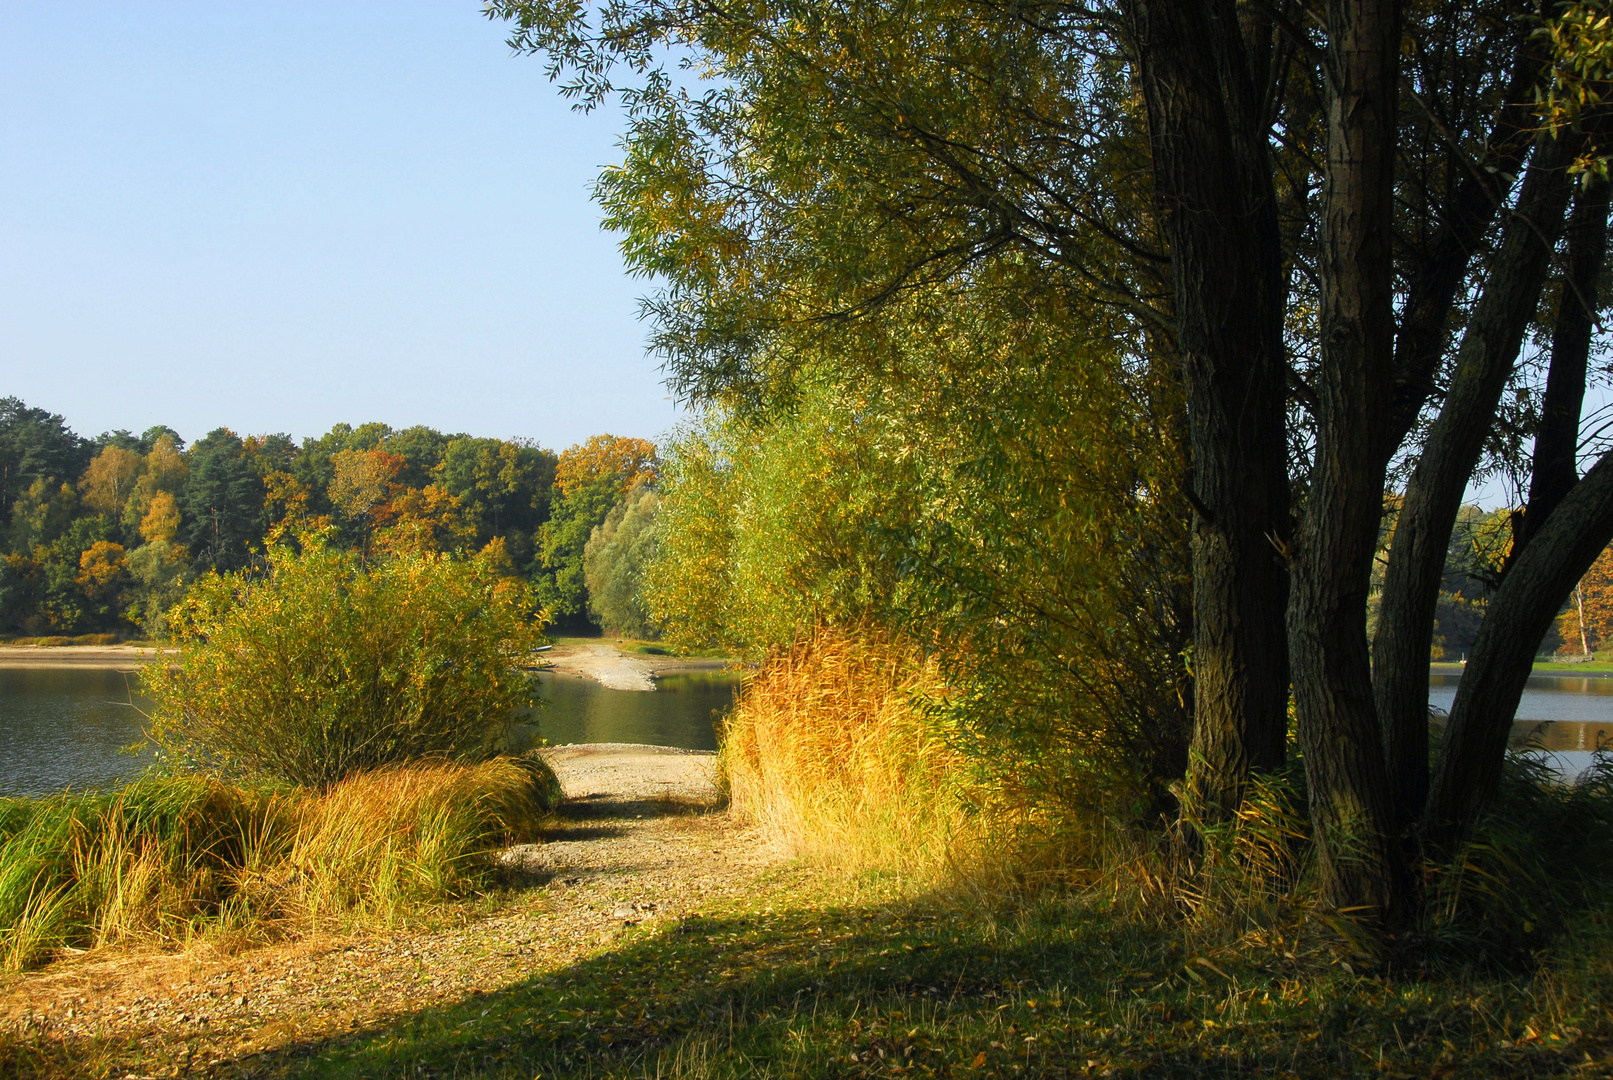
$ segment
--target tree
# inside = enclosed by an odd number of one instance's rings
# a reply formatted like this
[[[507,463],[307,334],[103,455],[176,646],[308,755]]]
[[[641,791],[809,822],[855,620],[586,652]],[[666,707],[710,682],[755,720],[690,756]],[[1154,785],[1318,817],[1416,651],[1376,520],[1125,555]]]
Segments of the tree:
[[[17,397],[0,398],[0,522],[10,521],[14,504],[35,481],[70,481],[82,473],[90,457],[90,445],[67,428],[64,418],[41,409],[28,407]]]
[[[447,446],[454,436],[447,436],[429,427],[417,425],[392,433],[382,445],[389,452],[400,455],[404,460],[404,466],[396,479],[407,487],[423,488],[432,482],[437,467],[441,462]]]
[[[585,616],[588,609],[584,554],[590,537],[632,485],[653,478],[656,466],[655,445],[643,440],[601,434],[567,449],[558,459],[553,476],[554,487],[562,494],[553,501],[548,518],[537,532],[531,572],[541,601],[558,620]]]
[[[405,465],[403,457],[377,448],[363,451],[349,449],[340,451],[332,456],[334,475],[327,490],[327,498],[358,534],[360,551],[367,551],[376,522],[376,514],[389,500],[396,486],[395,479]]]
[[[432,484],[421,488],[406,488],[392,499],[380,517],[376,543],[381,551],[393,555],[435,553],[457,553],[471,550],[476,538],[476,526],[465,519],[462,500]]]
[[[653,477],[657,469],[656,446],[647,440],[603,434],[590,437],[586,442],[569,448],[558,460],[554,478],[555,486],[568,496],[573,490],[610,476],[625,491],[642,480]]]
[[[644,592],[644,572],[656,553],[658,496],[647,478],[636,483],[592,532],[584,550],[583,564],[589,612],[604,630],[635,638],[652,639],[660,635],[648,608]]]
[[[243,440],[228,429],[219,427],[193,446],[189,455],[189,474],[184,491],[184,510],[188,521],[187,544],[198,568],[225,571],[237,570],[247,565],[252,545],[261,539],[264,504],[264,485],[249,460]]]
[[[1579,129],[1537,139],[1531,93],[1544,66],[1533,10],[1517,2],[1403,8],[1385,0],[1333,0],[1295,22],[1274,5],[1137,1],[1112,5],[778,5],[729,8],[624,2],[603,7],[511,1],[489,9],[514,21],[512,45],[548,54],[568,93],[597,104],[631,71],[626,163],[600,180],[606,214],[636,266],[669,282],[649,303],[676,388],[699,399],[775,411],[794,408],[802,366],[836,328],[855,323],[868,342],[906,332],[904,299],[1019,271],[1031,292],[1065,289],[1130,318],[1115,356],[1179,357],[1190,453],[1181,499],[1194,518],[1194,760],[1189,787],[1210,814],[1231,812],[1251,770],[1279,762],[1288,660],[1327,899],[1392,932],[1414,916],[1418,835],[1461,834],[1479,810],[1502,762],[1499,714],[1516,695],[1462,685],[1442,753],[1451,757],[1426,801],[1426,670],[1450,530],[1463,490],[1482,460],[1517,462],[1535,422],[1506,398],[1528,401],[1518,353],[1548,277],[1576,169],[1595,171],[1600,91],[1577,93]],[[1511,681],[1540,640],[1522,641],[1606,541],[1594,469],[1568,493],[1542,502],[1475,640],[1476,657],[1490,638]],[[1409,483],[1390,555],[1374,666],[1365,628],[1386,486]],[[848,349],[840,369],[921,393],[943,382],[939,371],[879,367],[880,349]],[[1604,77],[1596,19],[1574,23],[1570,85],[1582,89]],[[666,51],[696,53],[717,81],[701,94],[660,70]],[[1563,295],[1588,295],[1577,277]]]
[[[111,445],[102,450],[91,462],[79,483],[80,498],[84,505],[115,520],[120,518],[126,504],[133,493],[134,486],[143,464],[143,456],[132,449]]]
[[[595,528],[603,522],[622,496],[614,477],[604,477],[573,489],[556,501],[550,516],[540,529],[530,572],[539,601],[556,622],[586,619],[587,591],[584,558],[586,546]]]
[[[154,439],[150,450],[146,453],[132,491],[124,507],[122,519],[125,528],[138,528],[157,496],[165,493],[176,498],[182,494],[191,470],[181,450],[184,443],[165,431]]]
[[[497,536],[505,537],[511,556],[523,562],[531,555],[533,533],[548,514],[556,465],[555,454],[531,443],[458,437],[449,442],[435,471],[436,485],[462,501],[464,518],[476,525],[478,543],[484,544]]]

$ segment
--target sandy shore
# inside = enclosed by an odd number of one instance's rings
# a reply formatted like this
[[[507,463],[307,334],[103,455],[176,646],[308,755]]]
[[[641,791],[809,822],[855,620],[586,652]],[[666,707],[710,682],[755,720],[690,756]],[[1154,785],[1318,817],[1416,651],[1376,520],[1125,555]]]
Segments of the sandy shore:
[[[136,667],[160,656],[173,654],[177,650],[120,646],[0,646],[0,668],[37,668],[78,667],[120,669]]]
[[[701,672],[718,672],[727,669],[730,662],[719,658],[683,658],[672,656],[658,657],[626,652],[613,642],[557,645],[541,657],[553,672],[592,678],[611,689],[650,691],[655,690],[654,679],[664,675]]]
[[[757,890],[758,876],[777,865],[778,855],[721,809],[713,777],[714,754],[657,746],[597,743],[544,750],[568,798],[537,842],[506,850],[502,861],[513,877],[498,902],[421,912],[400,927],[328,932],[259,944],[199,941],[184,951],[167,952],[138,943],[63,957],[39,971],[0,975],[0,1030],[28,1036],[39,1032],[95,1054],[82,1075],[238,1078],[302,1073],[308,1048],[481,996],[489,997],[574,970],[620,946],[636,925],[673,927]]]

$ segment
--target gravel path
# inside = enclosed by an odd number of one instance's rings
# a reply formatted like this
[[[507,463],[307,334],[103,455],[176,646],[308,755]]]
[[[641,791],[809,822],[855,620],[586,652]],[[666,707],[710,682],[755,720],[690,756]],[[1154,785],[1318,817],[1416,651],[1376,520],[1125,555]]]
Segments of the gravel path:
[[[43,1030],[67,1039],[98,1036],[130,1053],[115,1075],[252,1076],[262,1055],[376,1025],[428,1006],[462,1001],[571,964],[608,949],[627,926],[682,918],[721,898],[745,894],[772,860],[759,842],[717,807],[711,753],[611,743],[546,750],[569,798],[540,844],[511,849],[504,858],[517,888],[500,902],[436,913],[424,927],[310,938],[229,955],[202,945],[175,956],[116,950],[63,959],[42,971],[0,978],[0,1028]]]

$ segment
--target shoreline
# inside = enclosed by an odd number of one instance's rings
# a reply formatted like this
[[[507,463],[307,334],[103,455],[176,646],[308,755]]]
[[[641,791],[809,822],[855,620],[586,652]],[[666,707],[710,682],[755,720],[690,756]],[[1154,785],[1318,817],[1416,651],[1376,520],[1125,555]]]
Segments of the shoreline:
[[[119,646],[28,646],[0,645],[0,669],[73,667],[115,669],[135,667],[151,662],[161,656],[176,654],[178,650],[153,647]]]
[[[732,661],[720,658],[687,658],[671,656],[660,657],[626,652],[612,642],[558,644],[539,656],[545,663],[539,670],[562,675],[590,678],[611,689],[635,691],[655,691],[655,679],[670,675],[725,672],[733,668]]]

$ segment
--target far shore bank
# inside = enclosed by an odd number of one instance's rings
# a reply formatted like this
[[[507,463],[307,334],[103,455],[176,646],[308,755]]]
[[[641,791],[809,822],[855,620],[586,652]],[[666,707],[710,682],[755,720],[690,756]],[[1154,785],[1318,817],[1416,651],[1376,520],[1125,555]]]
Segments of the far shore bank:
[[[0,645],[0,668],[47,668],[74,667],[118,669],[136,667],[164,655],[176,655],[177,649],[142,646],[104,646],[96,645],[32,646]]]
[[[558,643],[537,658],[545,664],[543,669],[557,674],[591,678],[612,689],[654,691],[654,679],[668,675],[721,672],[732,668],[732,661],[720,658],[658,656],[626,651],[612,641]]]

